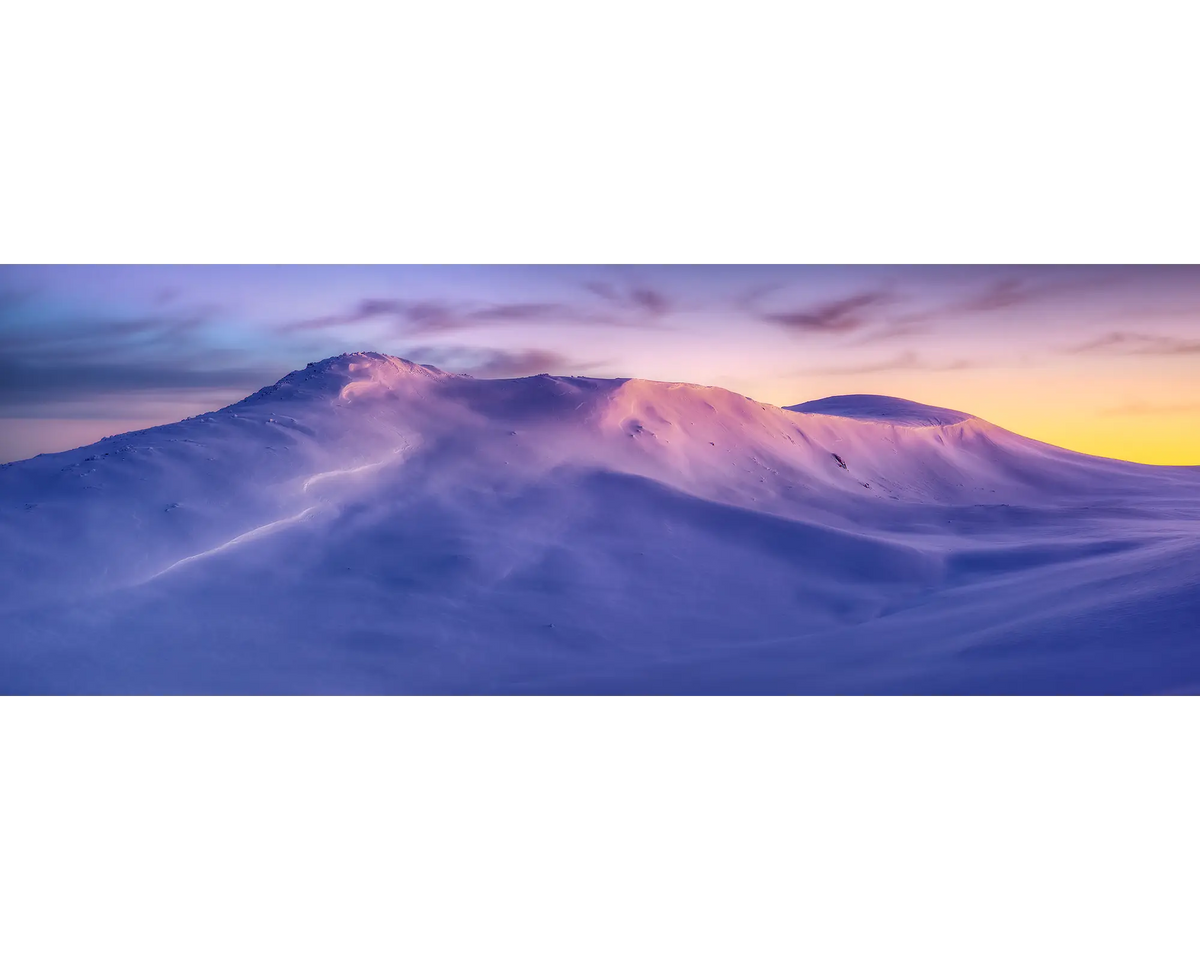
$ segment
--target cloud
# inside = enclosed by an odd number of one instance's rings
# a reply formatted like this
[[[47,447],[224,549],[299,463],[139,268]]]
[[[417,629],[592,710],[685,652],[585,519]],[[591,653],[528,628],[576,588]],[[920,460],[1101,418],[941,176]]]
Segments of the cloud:
[[[864,331],[863,335],[854,341],[852,345],[857,346],[875,342],[913,337],[927,333],[931,328],[930,315],[917,313],[888,319],[872,329]]]
[[[932,321],[955,312],[946,305],[922,306],[911,296],[902,295],[889,287],[872,287],[841,297],[787,308],[767,308],[762,301],[781,289],[777,284],[753,289],[737,299],[737,305],[757,319],[780,326],[800,334],[810,333],[838,335],[856,333],[862,334],[853,342],[862,344],[884,340],[913,337],[929,332]]]
[[[186,306],[125,318],[109,318],[72,314],[52,320],[22,311],[30,300],[0,297],[0,414],[36,415],[39,407],[73,405],[85,416],[95,415],[89,405],[125,398],[173,395],[218,394],[237,391],[250,392],[277,377],[279,371],[248,363],[232,351],[212,346],[205,335],[218,308],[210,306]]]
[[[75,315],[62,319],[30,319],[22,317],[19,309],[7,309],[20,303],[14,300],[11,304],[0,303],[0,356],[50,353],[60,357],[75,355],[87,357],[112,353],[126,355],[167,346],[189,343],[198,331],[210,322],[217,309],[208,305],[169,312],[145,314],[121,319]]]
[[[890,282],[865,288],[838,298],[793,307],[767,308],[763,302],[785,289],[779,284],[768,284],[752,288],[734,300],[736,306],[758,319],[784,327],[798,333],[839,334],[859,333],[858,344],[917,336],[930,332],[936,322],[1012,310],[1061,294],[1080,284],[1077,280],[1035,280],[1017,275],[1008,275],[991,279],[975,289],[946,298],[937,286],[912,286],[902,291]]]
[[[562,354],[554,351],[538,349],[530,349],[518,351],[491,350],[486,358],[463,371],[480,378],[512,378],[577,368],[579,366]]]
[[[1010,276],[999,278],[990,282],[985,288],[953,302],[945,308],[946,312],[971,313],[998,311],[1025,304],[1044,298],[1056,292],[1059,287],[1052,285],[1034,285],[1024,278]]]
[[[461,373],[481,378],[513,378],[545,373],[566,375],[594,368],[600,364],[576,360],[556,351],[536,348],[510,350],[494,348],[416,345],[403,350],[404,355],[415,361],[430,364],[450,372]]]
[[[892,295],[882,290],[875,290],[794,309],[762,312],[760,318],[792,330],[807,332],[840,333],[856,330],[875,320],[873,311],[892,300]]]
[[[1052,268],[1038,267],[1006,267],[1006,275],[992,278],[977,289],[932,308],[931,314],[946,317],[1005,311],[1084,291],[1094,291],[1119,279],[1119,275],[1098,274],[1093,270],[1065,274]]]
[[[583,288],[604,301],[611,307],[649,319],[658,319],[670,313],[675,307],[674,301],[662,291],[643,282],[634,282],[617,284],[605,281],[594,281],[583,284]]]
[[[1136,402],[1121,406],[1104,409],[1099,411],[1100,416],[1155,416],[1195,412],[1200,411],[1200,403],[1163,404],[1159,405]]]
[[[1164,335],[1129,332],[1114,332],[1092,340],[1066,348],[1064,352],[1071,354],[1106,353],[1167,356],[1200,354],[1200,339],[1189,339]]]
[[[945,362],[930,361],[922,358],[914,352],[908,351],[888,359],[856,365],[812,369],[797,372],[806,375],[852,375],[902,370],[953,371],[975,368],[980,365],[973,361],[962,359]]]
[[[424,332],[455,328],[461,324],[459,313],[450,303],[440,300],[414,300],[390,298],[363,298],[343,312],[288,323],[283,328],[289,330],[317,330],[354,325],[380,320],[390,321],[404,332]]]
[[[75,418],[153,416],[151,409],[170,410],[170,419],[233,402],[278,379],[287,369],[260,363],[248,351],[225,348],[229,332],[223,311],[216,306],[189,304],[176,295],[151,297],[152,306],[137,315],[105,316],[49,304],[36,296],[0,287],[0,417]],[[339,323],[363,323],[379,318],[395,321],[405,332],[405,355],[459,372],[489,378],[579,372],[595,366],[546,349],[495,349],[457,345],[412,345],[410,331],[438,332],[478,324],[552,320],[559,316],[559,305],[539,301],[463,304],[449,301],[363,298],[338,317],[323,317],[293,326],[314,330]],[[295,341],[287,345],[291,354],[305,345]]]
[[[562,314],[565,309],[562,305],[551,303],[509,303],[476,309],[467,315],[469,319],[477,321],[502,320],[534,320],[551,319]]]
[[[660,292],[645,286],[624,289],[605,284],[585,285],[605,301],[607,310],[598,310],[583,305],[561,302],[530,302],[484,303],[434,298],[417,299],[397,298],[363,298],[342,312],[287,323],[281,328],[286,331],[314,331],[379,322],[386,324],[395,337],[447,332],[508,323],[552,323],[561,322],[613,326],[640,326],[657,320],[671,309],[671,302]]]
[[[125,393],[161,390],[181,390],[235,387],[253,389],[263,385],[272,374],[255,367],[199,368],[176,362],[160,361],[154,364],[84,363],[75,360],[42,362],[4,358],[0,360],[0,407],[43,400],[73,399],[107,393]]]

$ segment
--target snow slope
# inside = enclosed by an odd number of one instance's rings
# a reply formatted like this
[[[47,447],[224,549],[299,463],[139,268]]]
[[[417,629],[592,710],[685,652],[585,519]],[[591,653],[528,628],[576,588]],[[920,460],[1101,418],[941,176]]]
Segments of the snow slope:
[[[550,376],[478,381],[378,354],[353,354],[318,362],[219,412],[0,467],[0,684],[2,692],[241,693],[868,693],[925,692],[1135,693],[1200,691],[1200,468],[1153,467],[1084,456],[1020,437],[963,413],[880,397],[835,397],[782,410],[714,387]]]

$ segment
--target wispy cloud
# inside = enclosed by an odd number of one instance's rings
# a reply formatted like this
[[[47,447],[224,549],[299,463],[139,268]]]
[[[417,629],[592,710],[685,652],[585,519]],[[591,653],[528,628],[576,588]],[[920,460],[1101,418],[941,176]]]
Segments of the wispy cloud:
[[[968,314],[1002,310],[1044,299],[1058,290],[1053,284],[1031,282],[1028,278],[1009,276],[995,279],[984,286],[981,290],[971,293],[947,305],[944,309],[948,314],[954,312]]]
[[[889,318],[864,331],[850,346],[860,346],[883,341],[914,338],[928,333],[932,327],[930,314],[917,312]]]
[[[127,318],[75,315],[48,320],[34,319],[21,313],[27,298],[0,298],[0,413],[12,414],[32,410],[42,404],[87,404],[103,398],[192,393],[199,391],[251,391],[279,372],[246,361],[240,354],[214,346],[205,335],[220,309],[211,305],[183,305]]]
[[[1181,338],[1173,336],[1135,332],[1113,332],[1095,339],[1065,348],[1064,352],[1072,354],[1103,353],[1154,355],[1166,356],[1200,354],[1200,339]]]
[[[1135,402],[1120,406],[1108,408],[1099,411],[1100,416],[1156,416],[1195,412],[1200,411],[1200,403],[1162,404],[1155,404]]]
[[[648,319],[658,319],[664,317],[675,308],[674,300],[663,291],[644,282],[615,283],[607,281],[594,281],[583,284],[583,288],[620,312]]]
[[[284,329],[293,331],[318,330],[363,324],[374,321],[387,321],[400,328],[401,332],[425,332],[456,328],[463,325],[462,312],[447,301],[428,299],[364,298],[341,312],[291,322],[284,325]]]
[[[955,371],[975,368],[979,366],[977,362],[964,359],[949,361],[933,361],[923,358],[911,350],[890,358],[853,365],[807,369],[797,372],[805,375],[849,375],[906,370],[943,371]]]
[[[1013,310],[1043,301],[1069,290],[1072,284],[1064,280],[1036,279],[1014,274],[990,279],[974,289],[948,299],[931,299],[931,290],[918,288],[902,289],[893,283],[878,284],[835,298],[786,307],[767,307],[766,300],[777,299],[784,288],[781,284],[769,284],[750,289],[735,300],[736,306],[757,319],[783,327],[800,334],[857,334],[854,343],[863,344],[884,340],[915,337],[931,332],[937,322]]]
[[[466,374],[481,378],[512,378],[547,373],[562,375],[576,374],[594,368],[600,364],[571,358],[557,351],[535,348],[509,350],[494,348],[428,346],[416,345],[403,351],[409,359],[433,365],[451,372]]]
[[[589,366],[575,361],[556,351],[539,349],[509,350],[492,349],[482,358],[462,371],[481,378],[511,378],[546,373],[576,372]]]
[[[481,322],[496,320],[507,320],[522,321],[552,319],[563,315],[566,309],[563,305],[552,303],[507,303],[477,309],[467,315],[470,320]]]
[[[1004,275],[991,277],[974,290],[953,298],[934,309],[939,315],[969,317],[973,315],[996,313],[1042,304],[1064,297],[1111,287],[1122,279],[1122,273],[1090,270],[1066,272],[1042,267],[1024,267],[1014,266],[1004,268]]]
[[[483,303],[434,298],[363,298],[341,312],[289,322],[282,326],[284,331],[315,331],[358,326],[370,323],[383,323],[391,335],[410,336],[508,324],[540,324],[569,323],[615,326],[639,325],[659,317],[669,308],[666,301],[647,287],[628,295],[634,299],[612,302],[618,309],[599,310],[564,302],[529,302]]]
[[[0,355],[11,357],[17,355],[93,356],[113,353],[125,356],[176,345],[196,346],[193,342],[198,331],[211,323],[219,308],[211,305],[195,305],[119,318],[78,314],[51,320],[26,318],[20,315],[19,307],[27,301],[23,299],[5,300],[0,296]]]
[[[884,291],[875,290],[795,309],[763,312],[761,318],[792,330],[808,332],[840,333],[856,330],[873,321],[873,310],[891,302],[892,295]]]
[[[856,343],[863,344],[880,340],[910,337],[925,333],[938,312],[913,306],[906,297],[887,286],[870,287],[840,297],[784,306],[768,306],[766,300],[777,299],[782,287],[778,285],[766,285],[749,290],[736,300],[736,306],[756,319],[778,326],[800,335],[810,334],[834,336],[857,334]]]

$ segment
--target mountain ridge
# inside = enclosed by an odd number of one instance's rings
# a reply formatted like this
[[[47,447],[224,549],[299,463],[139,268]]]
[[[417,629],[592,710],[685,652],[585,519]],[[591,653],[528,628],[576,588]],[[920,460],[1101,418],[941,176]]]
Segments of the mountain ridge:
[[[0,472],[0,613],[9,627],[0,643],[0,686],[10,692],[673,692],[1028,691],[1073,668],[1072,691],[1168,689],[1163,663],[1200,684],[1200,657],[1189,643],[1200,597],[1187,585],[1200,577],[1200,472],[1091,458],[1018,436],[978,418],[889,397],[837,397],[781,409],[720,388],[632,379],[539,376],[494,380],[455,375],[382,354],[356,353],[320,360],[219,411],[9,465]],[[1090,648],[1072,640],[1079,618],[1101,615],[1090,628],[1109,645]],[[1114,648],[1126,678],[1113,674]]]

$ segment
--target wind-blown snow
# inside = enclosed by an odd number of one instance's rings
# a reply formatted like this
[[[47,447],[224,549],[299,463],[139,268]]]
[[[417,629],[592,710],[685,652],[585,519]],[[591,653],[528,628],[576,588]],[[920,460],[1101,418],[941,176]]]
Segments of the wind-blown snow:
[[[352,354],[315,363],[223,411],[0,467],[0,686],[5,692],[773,692],[1189,692],[1200,687],[1200,469],[1140,465],[1085,456],[1023,438],[966,414],[884,397],[834,397],[783,410],[716,388],[642,381],[543,377],[480,381],[378,354]]]

